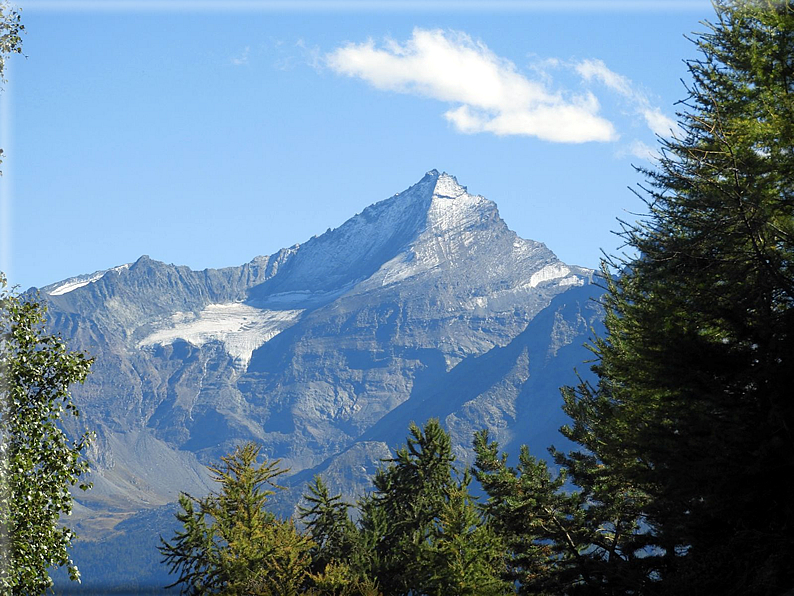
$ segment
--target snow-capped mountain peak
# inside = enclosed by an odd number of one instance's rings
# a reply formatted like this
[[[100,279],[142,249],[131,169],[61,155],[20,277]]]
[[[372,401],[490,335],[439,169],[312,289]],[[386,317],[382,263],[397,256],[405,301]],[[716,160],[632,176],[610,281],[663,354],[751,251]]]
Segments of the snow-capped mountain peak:
[[[119,274],[130,267],[132,263],[127,263],[122,265],[88,274],[76,276],[44,287],[42,291],[49,295],[54,296],[66,294],[74,290],[88,285],[97,281],[110,272],[115,272]]]
[[[98,433],[91,452],[94,489],[83,495],[77,518],[88,537],[105,541],[110,531],[122,547],[151,535],[152,520],[162,523],[166,510],[157,510],[157,516],[110,530],[108,520],[125,519],[136,510],[174,501],[182,490],[200,496],[213,488],[202,463],[215,460],[236,444],[254,440],[268,456],[308,478],[319,473],[351,502],[392,446],[403,440],[408,421],[437,417],[451,433],[455,452],[462,457],[475,429],[490,428],[501,443],[532,441],[533,450],[547,446],[564,420],[558,387],[576,380],[573,368],[592,355],[581,346],[600,315],[589,284],[593,271],[563,263],[543,243],[520,238],[501,218],[494,202],[470,192],[451,175],[432,170],[406,190],[371,205],[335,229],[240,266],[199,271],[142,257],[128,266],[77,277],[43,288],[42,297],[49,304],[50,330],[69,340],[70,349],[84,350],[97,358],[87,382],[72,389],[87,426]],[[156,561],[136,564],[136,568],[156,567]],[[303,487],[296,476],[295,500]]]
[[[404,252],[425,234],[444,237],[449,232],[483,219],[485,213],[477,213],[481,207],[496,206],[485,198],[469,195],[453,176],[432,169],[421,180],[404,191],[369,206],[340,226],[302,244],[280,275],[267,285],[267,293],[308,291],[317,292],[330,292],[368,278],[387,262]]]
[[[435,173],[436,179],[435,187],[433,193],[434,198],[439,197],[437,198],[455,199],[463,195],[467,194],[467,188],[459,184],[455,176],[448,174],[445,172],[438,174],[436,170],[432,170],[431,173]]]

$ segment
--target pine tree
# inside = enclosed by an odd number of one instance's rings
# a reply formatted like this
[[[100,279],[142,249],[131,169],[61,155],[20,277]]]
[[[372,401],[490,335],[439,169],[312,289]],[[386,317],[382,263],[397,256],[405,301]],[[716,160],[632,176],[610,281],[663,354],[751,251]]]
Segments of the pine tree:
[[[649,582],[641,593],[688,594],[780,594],[794,585],[794,503],[780,487],[794,471],[794,402],[789,384],[794,358],[794,13],[790,1],[718,1],[716,22],[695,40],[702,57],[688,62],[693,83],[679,120],[683,135],[663,142],[658,168],[644,171],[649,183],[642,191],[649,214],[635,225],[624,224],[623,235],[637,257],[608,263],[604,270],[607,337],[596,343],[598,387],[569,390],[565,403],[582,443],[605,469],[605,481],[628,486],[641,498],[645,523],[637,531]]]
[[[459,475],[455,469],[450,438],[436,419],[430,419],[423,428],[411,423],[407,444],[397,451],[394,458],[386,460],[387,466],[378,471],[373,481],[375,491],[372,497],[364,501],[362,509],[362,531],[366,539],[374,541],[373,573],[386,596],[414,594],[477,593],[474,585],[480,585],[481,594],[503,594],[504,586],[499,580],[502,563],[500,540],[483,523],[476,511],[468,491],[468,475]]]
[[[281,488],[275,482],[277,477],[288,471],[278,468],[278,461],[257,463],[260,447],[248,442],[230,455],[222,457],[220,465],[209,467],[213,479],[221,485],[220,492],[198,499],[183,493],[180,498],[181,510],[176,517],[184,526],[170,542],[161,539],[160,551],[171,572],[180,574],[172,586],[180,586],[182,593],[194,595],[220,593],[231,595],[289,596],[300,593],[309,569],[309,552],[313,544],[308,538],[299,534],[292,522],[279,520],[265,508],[268,498]]]
[[[423,544],[420,556],[431,573],[424,587],[427,594],[435,596],[445,596],[450,593],[459,596],[494,596],[510,593],[509,584],[500,577],[504,567],[504,545],[492,528],[483,522],[474,499],[469,492],[470,474],[466,473],[457,485],[450,489],[428,541]]]
[[[384,550],[380,546],[390,528],[390,521],[385,510],[375,498],[374,493],[367,493],[359,498],[356,504],[359,515],[357,544],[349,562],[350,566],[362,575],[379,579],[378,574],[385,564],[384,560],[381,556]]]
[[[453,483],[454,461],[449,437],[436,420],[429,420],[422,430],[413,422],[409,429],[410,435],[405,446],[397,451],[394,458],[385,460],[388,466],[380,469],[373,480],[375,491],[374,500],[388,525],[376,546],[380,566],[375,572],[385,595],[407,594],[423,585],[427,574],[420,553],[422,545],[429,537],[434,521],[443,507],[445,495]]]
[[[320,476],[315,476],[314,481],[308,485],[309,493],[304,495],[306,506],[299,506],[299,515],[315,545],[311,550],[311,568],[314,573],[322,573],[331,564],[347,566],[349,573],[353,573],[351,564],[358,568],[353,561],[356,557],[360,540],[358,530],[348,514],[349,504],[342,501],[341,494],[331,496],[327,486]]]
[[[559,571],[570,566],[583,547],[575,542],[571,548],[562,541],[556,540],[560,532],[564,535],[571,525],[567,519],[576,508],[575,503],[566,503],[566,497],[559,492],[565,480],[563,475],[553,479],[544,461],[531,457],[526,447],[521,448],[519,469],[507,466],[507,454],[499,454],[498,443],[489,441],[487,429],[474,434],[474,447],[476,457],[473,472],[489,499],[482,506],[488,522],[503,539],[507,552],[505,575],[506,579],[519,585],[519,594],[550,594],[563,583],[559,579]]]
[[[322,573],[309,575],[313,586],[305,594],[312,596],[382,596],[374,580],[363,575],[345,563],[331,561],[324,569]]]
[[[581,381],[577,388],[563,389],[564,409],[574,422],[561,428],[562,435],[586,449],[566,454],[553,448],[550,451],[566,478],[579,489],[574,518],[576,530],[586,547],[581,551],[588,581],[576,593],[615,594],[651,594],[655,592],[656,560],[651,554],[655,543],[648,535],[645,511],[649,502],[649,496],[636,480],[638,470],[642,470],[642,462],[627,458],[625,450],[612,430],[621,425],[607,391],[596,392],[588,382]],[[601,418],[596,418],[593,413],[600,408]],[[579,399],[583,395],[592,396],[593,400]]]

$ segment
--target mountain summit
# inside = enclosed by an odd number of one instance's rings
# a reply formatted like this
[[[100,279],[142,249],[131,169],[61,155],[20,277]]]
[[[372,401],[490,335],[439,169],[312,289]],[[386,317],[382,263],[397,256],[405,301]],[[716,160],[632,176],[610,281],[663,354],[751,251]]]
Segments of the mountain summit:
[[[294,253],[281,269],[280,274],[258,288],[252,295],[263,298],[275,293],[294,292],[324,293],[346,289],[373,276],[372,283],[386,285],[438,268],[453,267],[469,258],[480,259],[479,251],[491,251],[494,259],[498,256],[511,258],[509,253],[522,253],[553,262],[557,258],[540,243],[522,240],[509,230],[499,216],[496,205],[483,197],[469,194],[464,186],[459,185],[454,176],[432,170],[417,183],[401,193],[372,205],[340,226],[291,249]]]
[[[563,263],[542,243],[519,238],[500,217],[495,202],[470,193],[451,175],[432,170],[410,188],[368,207],[334,230],[237,267],[199,271],[142,257],[131,264],[66,280],[43,288],[53,327],[75,347],[97,357],[92,376],[74,392],[86,426],[95,429],[93,488],[75,515],[85,523],[81,533],[90,537],[106,527],[110,510],[117,517],[174,501],[181,490],[198,495],[210,490],[204,466],[243,441],[253,440],[295,473],[325,471],[345,491],[354,491],[403,435],[408,422],[432,414],[448,427],[462,456],[474,430],[488,426],[506,448],[519,432],[518,441],[544,440],[562,423],[557,386],[570,381],[573,368],[588,356],[581,346],[600,315],[588,299],[593,271]]]
[[[434,277],[436,283],[452,282],[454,278],[467,277],[463,285],[470,286],[466,298],[487,296],[494,285],[501,286],[512,277],[530,287],[553,279],[564,280],[563,284],[579,285],[592,274],[589,270],[564,266],[542,243],[519,238],[500,218],[496,204],[480,195],[472,195],[451,175],[432,170],[417,183],[404,191],[368,207],[339,227],[291,248],[290,258],[280,267],[279,274],[251,291],[251,298],[266,301],[275,295],[277,301],[286,300],[285,293],[302,293],[294,299],[323,300],[323,294],[354,290],[359,294],[420,276],[424,281]]]

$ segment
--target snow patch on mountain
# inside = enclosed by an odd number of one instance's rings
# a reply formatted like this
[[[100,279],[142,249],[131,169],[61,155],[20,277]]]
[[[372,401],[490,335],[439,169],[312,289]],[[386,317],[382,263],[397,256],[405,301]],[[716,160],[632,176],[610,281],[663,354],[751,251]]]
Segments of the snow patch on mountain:
[[[222,342],[227,353],[235,359],[235,363],[245,368],[251,358],[253,351],[295,323],[303,310],[269,310],[256,308],[242,303],[210,304],[198,314],[179,312],[174,313],[164,327],[156,330],[137,344],[139,348],[155,345],[168,345],[179,339],[186,341],[195,346],[200,346],[210,341],[215,340]]]
[[[300,290],[269,294],[263,299],[252,301],[256,306],[264,309],[273,308],[278,310],[282,310],[288,306],[294,309],[300,308],[302,313],[303,310],[317,307],[332,301],[345,293],[355,286],[356,281],[353,281],[331,291],[326,292],[322,291]]]
[[[453,266],[463,270],[482,257],[484,246],[491,246],[493,254],[499,253],[498,262],[520,263],[528,277],[510,288],[490,289],[492,296],[523,293],[547,282],[555,282],[560,285],[583,285],[591,272],[577,267],[571,268],[564,265],[541,243],[522,239],[508,229],[500,217],[495,203],[479,195],[470,194],[465,187],[459,184],[454,176],[433,170],[423,181],[433,183],[424,226],[416,237],[398,254],[383,264],[366,285],[388,286],[431,271]],[[479,279],[486,285],[491,277],[498,288],[499,272],[489,269],[478,272]],[[466,302],[466,307],[476,310],[487,307],[476,300]]]
[[[433,183],[429,204],[423,208],[423,221],[416,238],[397,255],[382,265],[373,279],[383,286],[390,285],[430,270],[445,263],[456,262],[468,246],[476,240],[476,230],[495,207],[492,202],[479,195],[470,195],[465,187],[460,185],[454,176],[432,170],[423,180],[422,194],[428,191],[427,184]],[[423,195],[419,192],[415,192],[414,202]]]
[[[578,276],[573,275],[561,279],[558,283],[558,285],[563,286],[571,285],[572,286],[581,286],[585,285],[585,279]]]
[[[528,284],[529,287],[536,287],[541,283],[553,280],[567,277],[572,271],[565,265],[561,263],[554,263],[543,267],[532,275]],[[569,285],[576,282],[569,282]]]
[[[43,288],[43,292],[53,296],[65,294],[99,280],[107,274],[111,272],[122,273],[120,272],[127,269],[132,265],[128,263],[109,269],[100,271],[90,274],[73,277],[53,285]]]
[[[434,195],[438,197],[444,197],[450,199],[454,199],[464,194],[467,194],[467,190],[465,186],[460,185],[455,177],[444,172],[439,174],[435,185]]]
[[[435,234],[448,234],[470,226],[479,221],[479,216],[484,208],[491,202],[481,196],[468,194],[466,188],[458,184],[455,178],[447,174],[441,174],[436,184],[428,214],[428,232]]]

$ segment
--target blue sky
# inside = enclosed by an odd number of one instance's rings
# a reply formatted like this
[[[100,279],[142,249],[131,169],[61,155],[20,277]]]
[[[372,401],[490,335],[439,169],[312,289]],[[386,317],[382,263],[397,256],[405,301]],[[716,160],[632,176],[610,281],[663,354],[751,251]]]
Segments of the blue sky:
[[[688,74],[683,59],[696,57],[695,47],[683,37],[704,29],[698,22],[713,17],[709,1],[659,2],[380,2],[85,2],[22,1],[25,57],[9,60],[0,121],[0,140],[8,155],[2,180],[0,267],[24,289],[134,261],[141,255],[198,269],[237,265],[336,227],[368,205],[402,191],[434,168],[454,174],[470,191],[496,201],[505,222],[522,237],[544,242],[566,263],[596,267],[602,250],[617,251],[616,218],[631,219],[643,206],[628,188],[643,180],[631,165],[650,166],[657,134],[669,134]]]

